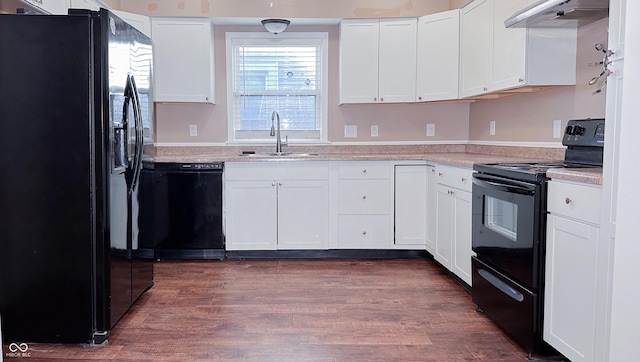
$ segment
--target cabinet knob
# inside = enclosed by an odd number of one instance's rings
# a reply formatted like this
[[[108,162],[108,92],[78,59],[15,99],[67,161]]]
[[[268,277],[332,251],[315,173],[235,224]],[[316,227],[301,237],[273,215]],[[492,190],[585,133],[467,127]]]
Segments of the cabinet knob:
[[[571,199],[567,197],[566,199],[565,197],[565,203],[568,204],[569,204],[573,201]]]
[[[380,100],[381,102],[385,100],[381,97]]]
[[[364,194],[362,197],[363,200],[366,200],[367,198],[366,194],[365,196]]]
[[[435,171],[435,168],[432,168],[431,171],[433,173],[435,173],[436,169]]]
[[[278,185],[281,186],[284,184],[281,182],[279,182]]]
[[[466,178],[462,177],[461,180],[462,182],[466,182]]]
[[[419,95],[418,100],[422,100],[422,97],[420,96]]]
[[[439,171],[438,176],[443,176],[443,173],[440,173]]]
[[[375,96],[373,99],[374,102],[378,100],[377,99]]]
[[[367,169],[363,169],[362,171],[365,175],[367,173]]]
[[[365,236],[367,235],[367,232],[366,231],[362,231],[362,235]]]
[[[518,79],[519,83],[524,83],[524,79],[522,78],[520,78]]]
[[[274,182],[273,181],[272,186],[276,186],[276,183]]]
[[[487,87],[483,87],[483,91],[488,91],[488,88]]]
[[[208,101],[209,101],[209,97],[205,97],[205,100]]]

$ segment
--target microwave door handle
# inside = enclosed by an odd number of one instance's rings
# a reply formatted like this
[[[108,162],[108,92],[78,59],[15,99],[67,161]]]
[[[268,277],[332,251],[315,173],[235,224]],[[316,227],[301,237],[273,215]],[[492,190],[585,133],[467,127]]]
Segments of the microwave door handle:
[[[533,195],[535,192],[535,186],[513,180],[509,180],[505,179],[488,177],[483,175],[474,174],[473,183],[483,187],[494,189],[507,192],[514,192],[519,194],[528,195]]]

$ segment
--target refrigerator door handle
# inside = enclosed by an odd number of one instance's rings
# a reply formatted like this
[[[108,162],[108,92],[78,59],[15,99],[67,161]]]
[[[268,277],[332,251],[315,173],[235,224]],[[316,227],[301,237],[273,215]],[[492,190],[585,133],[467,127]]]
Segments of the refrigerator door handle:
[[[136,135],[134,171],[130,193],[134,190],[139,178],[142,166],[143,144],[143,129],[140,99],[135,82],[134,76],[130,75],[131,93],[133,99],[133,109]]]

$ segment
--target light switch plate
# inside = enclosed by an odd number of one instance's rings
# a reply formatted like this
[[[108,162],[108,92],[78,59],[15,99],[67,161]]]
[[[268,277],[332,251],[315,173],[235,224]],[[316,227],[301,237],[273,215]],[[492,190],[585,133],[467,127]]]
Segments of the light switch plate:
[[[193,137],[196,136],[197,136],[198,132],[197,129],[197,125],[189,125],[189,135]]]
[[[357,136],[357,125],[345,125],[344,130],[344,137],[347,138],[356,138]]]
[[[432,137],[430,136],[435,136],[435,124],[427,124],[426,127],[426,136]]]
[[[496,127],[495,122],[495,120],[491,120],[493,121],[490,121],[490,127],[489,134],[491,135],[495,135],[495,125]]]
[[[373,137],[378,137],[378,125],[371,125],[371,131],[370,136]]]

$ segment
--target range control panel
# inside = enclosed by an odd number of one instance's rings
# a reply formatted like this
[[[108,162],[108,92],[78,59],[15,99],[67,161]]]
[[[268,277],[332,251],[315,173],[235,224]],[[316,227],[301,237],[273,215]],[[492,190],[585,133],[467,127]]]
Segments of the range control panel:
[[[563,138],[562,144],[566,146],[583,146],[604,147],[605,119],[585,119],[583,120],[569,120]]]

